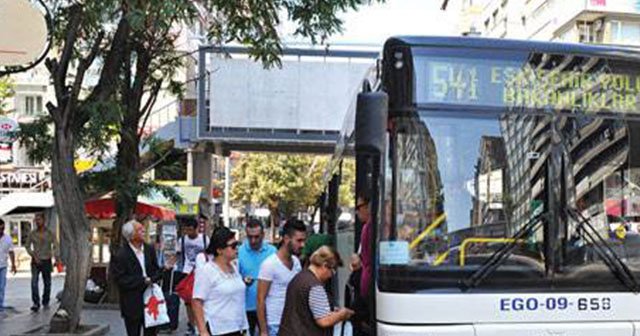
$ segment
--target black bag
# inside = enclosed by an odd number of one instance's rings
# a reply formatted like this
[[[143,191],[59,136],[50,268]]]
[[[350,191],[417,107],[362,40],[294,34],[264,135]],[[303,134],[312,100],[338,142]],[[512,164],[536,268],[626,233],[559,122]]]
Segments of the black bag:
[[[174,331],[178,328],[179,324],[180,299],[178,295],[174,293],[165,293],[165,299],[167,306],[167,312],[169,316],[170,320],[168,325],[168,329]]]
[[[354,311],[354,315],[350,319],[353,330],[353,336],[369,335],[371,334],[369,308],[368,302],[360,296],[360,281],[362,273],[362,269],[351,273],[345,288],[345,307],[346,307]]]
[[[174,270],[169,272],[169,280],[167,285],[163,278],[163,293],[165,297],[166,307],[167,305],[167,311],[170,321],[168,324],[162,325],[158,329],[165,330],[169,330],[174,331],[178,329],[179,323],[180,299],[178,295],[173,291],[175,287],[176,279]]]

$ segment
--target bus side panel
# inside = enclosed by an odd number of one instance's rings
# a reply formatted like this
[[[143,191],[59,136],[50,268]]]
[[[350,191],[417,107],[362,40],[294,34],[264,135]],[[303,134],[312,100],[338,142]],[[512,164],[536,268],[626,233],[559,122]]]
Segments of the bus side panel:
[[[475,325],[476,336],[530,336],[551,335],[574,336],[634,336],[634,327],[632,323],[626,322],[583,322],[581,323],[543,323],[521,324],[501,324]]]
[[[389,324],[401,325],[462,324],[502,324],[521,323],[525,324],[545,322],[554,323],[566,323],[579,322],[590,323],[595,321],[614,322],[640,322],[637,310],[640,305],[640,296],[632,293],[512,293],[486,294],[452,294],[444,293],[422,294],[402,294],[377,292],[377,321]]]
[[[475,335],[473,326],[469,325],[439,326],[395,326],[378,323],[377,328],[377,335],[380,336],[473,336]]]

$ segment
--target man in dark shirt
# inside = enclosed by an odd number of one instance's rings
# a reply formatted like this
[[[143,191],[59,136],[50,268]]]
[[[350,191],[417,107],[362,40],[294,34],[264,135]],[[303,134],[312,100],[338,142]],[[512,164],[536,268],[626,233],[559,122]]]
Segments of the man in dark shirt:
[[[144,240],[145,230],[143,225],[133,219],[122,226],[122,235],[126,241],[112,260],[112,271],[119,288],[121,315],[124,320],[128,336],[139,336],[143,328],[145,336],[152,336],[157,334],[156,328],[144,328],[144,308],[143,295],[148,286],[159,280],[162,276],[157,260],[155,251],[152,245],[145,244]],[[165,266],[170,271],[173,267],[174,259]]]

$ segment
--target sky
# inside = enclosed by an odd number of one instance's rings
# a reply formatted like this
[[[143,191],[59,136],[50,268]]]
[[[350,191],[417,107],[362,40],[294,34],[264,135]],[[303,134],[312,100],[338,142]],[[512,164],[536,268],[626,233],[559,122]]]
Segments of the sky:
[[[444,11],[440,10],[442,0],[386,0],[385,3],[359,7],[359,11],[353,11],[340,15],[344,22],[344,32],[340,35],[333,36],[328,40],[329,44],[361,44],[382,45],[388,37],[396,35],[457,35],[456,23],[459,13],[456,5],[459,1],[451,0],[448,9]],[[285,29],[291,32],[294,27],[290,26]]]

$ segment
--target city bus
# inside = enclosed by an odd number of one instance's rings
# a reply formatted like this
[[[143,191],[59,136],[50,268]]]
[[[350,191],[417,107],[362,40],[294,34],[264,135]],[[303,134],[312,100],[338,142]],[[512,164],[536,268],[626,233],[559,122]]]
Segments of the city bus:
[[[355,193],[370,196],[374,278],[368,298],[374,335],[539,336],[545,335],[616,336],[640,335],[640,109],[640,53],[631,49],[575,44],[455,37],[397,37],[387,40],[372,79],[367,80],[342,131],[326,177],[328,184],[323,200],[323,231],[336,235],[337,247],[343,256],[358,251],[361,223],[336,225],[340,209],[336,205],[342,163],[355,158],[356,172]],[[347,272],[341,273],[338,289],[343,287]]]

